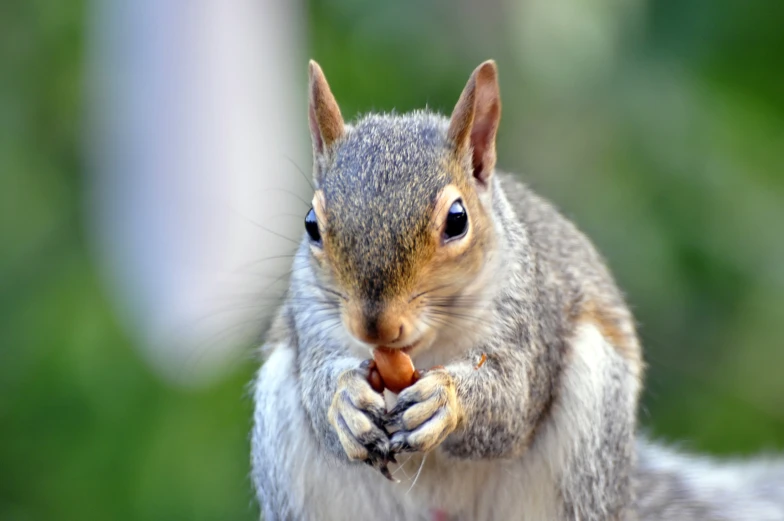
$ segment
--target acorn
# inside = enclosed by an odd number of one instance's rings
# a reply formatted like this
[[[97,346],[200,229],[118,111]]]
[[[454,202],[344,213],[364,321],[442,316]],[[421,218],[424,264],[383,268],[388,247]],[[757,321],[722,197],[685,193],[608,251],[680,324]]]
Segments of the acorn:
[[[398,349],[379,347],[373,350],[375,366],[383,382],[385,388],[396,394],[415,383],[419,377],[419,373],[415,368],[411,359],[402,349]]]

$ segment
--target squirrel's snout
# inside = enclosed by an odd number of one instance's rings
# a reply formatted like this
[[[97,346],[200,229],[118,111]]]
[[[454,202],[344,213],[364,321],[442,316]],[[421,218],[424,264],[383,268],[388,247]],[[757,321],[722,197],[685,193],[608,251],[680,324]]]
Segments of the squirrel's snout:
[[[405,328],[400,320],[391,319],[381,320],[377,318],[367,318],[360,327],[352,328],[351,333],[363,342],[370,344],[381,345],[387,345],[395,343],[401,340],[405,335]]]
[[[407,324],[403,314],[388,308],[381,311],[364,309],[355,309],[348,312],[345,321],[348,331],[356,338],[362,342],[374,345],[393,345],[405,340],[410,332],[410,328]]]

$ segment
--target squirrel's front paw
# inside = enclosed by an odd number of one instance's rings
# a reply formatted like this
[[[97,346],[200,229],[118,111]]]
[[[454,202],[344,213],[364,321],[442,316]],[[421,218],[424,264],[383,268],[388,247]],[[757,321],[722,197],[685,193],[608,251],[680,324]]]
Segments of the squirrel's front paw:
[[[329,421],[335,430],[348,458],[352,460],[363,461],[387,474],[386,466],[389,461],[389,438],[383,427],[385,411],[385,403],[382,395],[374,391],[368,382],[368,368],[364,365],[359,368],[346,371],[339,376],[337,390],[328,412]]]
[[[401,392],[396,405],[386,418],[387,430],[398,430],[392,435],[390,449],[393,454],[404,452],[425,452],[433,449],[441,443],[459,424],[462,414],[457,398],[456,387],[453,379],[446,369],[433,369],[425,373],[417,383]]]

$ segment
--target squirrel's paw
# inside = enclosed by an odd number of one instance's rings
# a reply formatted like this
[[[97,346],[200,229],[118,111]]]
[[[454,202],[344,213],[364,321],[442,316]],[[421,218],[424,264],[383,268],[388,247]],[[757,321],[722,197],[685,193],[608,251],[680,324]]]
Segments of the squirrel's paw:
[[[394,454],[402,452],[424,452],[434,449],[457,427],[461,415],[454,381],[446,369],[435,369],[426,372],[417,383],[399,393],[397,404],[386,416],[387,430],[396,431],[391,438],[390,450]]]
[[[364,367],[346,371],[339,376],[337,390],[328,412],[329,420],[336,432],[348,458],[352,460],[362,461],[384,472],[389,459],[389,438],[383,427],[383,420],[385,413],[385,403],[382,395],[374,391],[368,382],[368,370]]]

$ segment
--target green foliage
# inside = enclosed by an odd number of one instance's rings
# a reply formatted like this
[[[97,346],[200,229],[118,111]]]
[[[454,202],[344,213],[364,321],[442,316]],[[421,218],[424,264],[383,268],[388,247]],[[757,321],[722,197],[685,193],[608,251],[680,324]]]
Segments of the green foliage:
[[[780,57],[784,51],[784,3],[748,4],[691,0],[638,2],[639,11],[616,16],[608,1],[590,3],[607,46],[592,47],[566,37],[580,32],[549,32],[542,48],[531,54],[525,17],[510,7],[457,13],[442,2],[311,1],[308,26],[312,56],[320,61],[347,117],[369,110],[407,110],[425,105],[449,112],[472,68],[487,56],[499,60],[505,111],[499,146],[500,163],[559,204],[599,245],[626,291],[640,323],[650,369],[641,421],[650,432],[700,450],[725,453],[784,448],[784,233],[784,81]],[[252,409],[244,390],[254,368],[247,367],[208,390],[186,391],[162,384],[142,361],[115,317],[86,242],[81,212],[84,183],[83,124],[86,6],[81,2],[7,0],[0,7],[0,520],[81,519],[208,520],[255,519],[249,476],[247,434]]]

